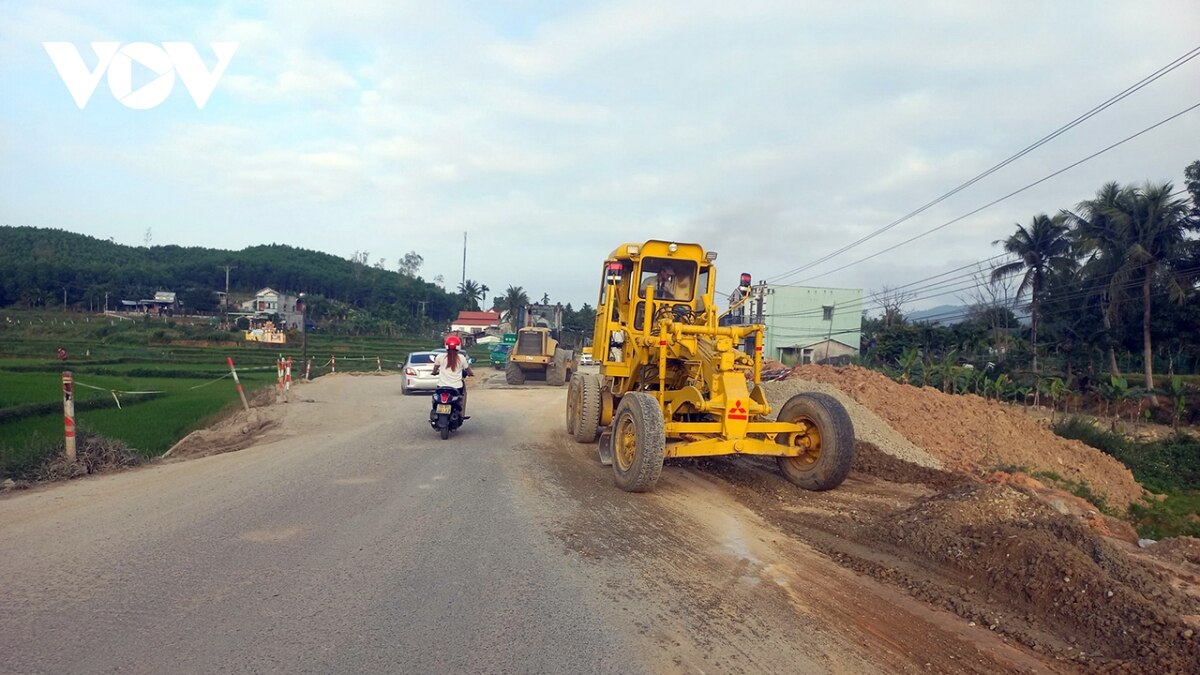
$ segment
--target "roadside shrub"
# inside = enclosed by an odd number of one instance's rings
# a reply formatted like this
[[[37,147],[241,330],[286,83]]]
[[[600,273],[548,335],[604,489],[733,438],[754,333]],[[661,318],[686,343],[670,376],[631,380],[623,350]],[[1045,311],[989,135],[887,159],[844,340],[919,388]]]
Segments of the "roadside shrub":
[[[1160,441],[1145,443],[1132,441],[1120,435],[1099,429],[1081,418],[1071,417],[1054,426],[1054,432],[1063,437],[1079,440],[1112,456],[1127,466],[1144,486],[1155,492],[1167,492],[1185,490],[1200,490],[1200,439],[1181,433]]]

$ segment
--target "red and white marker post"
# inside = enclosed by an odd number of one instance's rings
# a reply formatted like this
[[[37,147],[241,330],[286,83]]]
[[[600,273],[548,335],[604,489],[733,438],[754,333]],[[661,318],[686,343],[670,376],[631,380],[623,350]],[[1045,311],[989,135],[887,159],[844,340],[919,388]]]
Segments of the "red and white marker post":
[[[292,360],[290,356],[286,360],[284,368],[285,370],[284,388],[285,394],[285,401],[287,401],[287,397],[290,390],[292,379],[291,371],[292,365]]]
[[[336,374],[336,355],[331,355],[331,372],[332,374]]]
[[[64,420],[64,441],[65,455],[68,461],[74,462],[76,458],[76,428],[73,389],[73,380],[71,371],[62,372],[63,392]]]
[[[312,357],[309,357],[305,366],[304,377],[304,381],[307,382],[311,381],[310,377],[312,361]]]
[[[229,366],[244,410],[249,411],[249,407],[242,384],[241,384],[235,369],[232,357],[227,357],[227,361]]]

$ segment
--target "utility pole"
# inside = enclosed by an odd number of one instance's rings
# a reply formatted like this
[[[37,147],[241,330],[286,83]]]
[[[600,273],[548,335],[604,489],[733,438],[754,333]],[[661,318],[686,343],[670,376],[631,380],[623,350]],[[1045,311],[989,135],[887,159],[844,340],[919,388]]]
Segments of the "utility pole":
[[[105,301],[104,310],[106,314],[108,311],[108,304],[109,292],[105,292]]]
[[[830,307],[830,311],[829,330],[827,335],[825,355],[825,360],[827,363],[829,356],[829,351],[832,333],[833,315],[836,305]]]
[[[301,325],[302,335],[302,356],[301,365],[305,367],[308,361],[307,342],[307,303],[304,301],[306,293],[299,293],[299,299],[300,309],[302,317]]]
[[[464,231],[463,261],[462,276],[462,283],[465,287],[466,275],[467,244],[467,232]]]
[[[222,266],[217,266],[225,269],[225,289],[224,304],[224,324],[228,330],[229,325],[228,319],[229,297],[229,277],[231,269],[236,269],[235,266],[226,265]]]

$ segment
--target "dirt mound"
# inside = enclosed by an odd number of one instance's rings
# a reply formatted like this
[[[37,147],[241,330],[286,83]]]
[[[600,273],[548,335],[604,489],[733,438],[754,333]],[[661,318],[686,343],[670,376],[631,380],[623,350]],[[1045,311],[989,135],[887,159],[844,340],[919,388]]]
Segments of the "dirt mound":
[[[278,423],[254,410],[234,415],[212,427],[195,431],[187,435],[164,454],[162,459],[176,459],[201,457],[244,449],[257,442],[263,433],[275,427]]]
[[[1129,523],[1109,516],[1099,511],[1093,504],[1082,498],[1058,488],[1051,486],[1020,472],[1013,473],[998,471],[985,477],[985,482],[1007,485],[1036,497],[1060,514],[1073,516],[1081,520],[1100,534],[1132,544],[1136,544],[1139,538],[1135,529]]]
[[[1071,482],[1085,483],[1111,506],[1124,510],[1143,496],[1143,490],[1126,467],[1111,457],[1080,442],[1061,438],[1018,410],[971,395],[949,395],[928,387],[921,388],[900,384],[877,372],[855,367],[841,368],[807,365],[795,368],[786,382],[796,379],[810,380],[832,385],[875,414],[907,439],[941,461],[949,469],[972,473],[986,472],[999,467],[1018,467],[1029,470],[1052,472]]]
[[[996,474],[982,482],[969,476],[911,465],[864,443],[859,443],[851,478],[837,490],[817,494],[795,489],[758,458],[717,458],[696,461],[695,469],[726,484],[731,494],[774,526],[822,551],[843,566],[905,590],[913,596],[951,611],[983,630],[993,631],[1091,673],[1200,673],[1200,629],[1189,623],[1200,610],[1200,601],[1162,566],[1142,559],[1133,547],[1109,540],[1093,529],[1081,502],[1072,503],[1065,514],[1044,499],[1075,499],[1022,475]]]
[[[1184,562],[1200,566],[1200,539],[1194,537],[1184,536],[1164,540],[1150,546],[1147,551],[1154,556],[1178,562]]]
[[[1092,664],[1104,672],[1200,672],[1200,643],[1189,638],[1194,634],[1182,617],[1200,610],[1195,599],[1173,589],[1166,574],[1137,563],[1076,518],[1060,514],[1039,499],[1006,485],[978,484],[951,490],[880,520],[863,533],[877,543],[907,550],[906,557],[916,556],[944,569],[944,576],[961,579],[963,600],[959,612],[994,630],[1011,623],[1012,633],[1038,648],[1037,631],[1051,628],[1060,635],[1069,635],[1080,658],[1101,657]]]
[[[262,388],[250,395],[250,411],[240,409],[206,428],[194,431],[183,438],[162,455],[162,459],[196,458],[244,449],[258,441],[265,432],[277,426],[278,411],[271,409],[276,400],[276,392],[270,388]]]

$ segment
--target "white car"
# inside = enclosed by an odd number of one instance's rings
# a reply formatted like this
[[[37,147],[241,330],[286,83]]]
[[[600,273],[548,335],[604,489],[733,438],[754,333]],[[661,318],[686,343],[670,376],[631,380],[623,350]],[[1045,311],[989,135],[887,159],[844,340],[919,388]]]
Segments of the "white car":
[[[433,391],[437,385],[437,376],[433,375],[434,360],[438,356],[438,352],[410,352],[402,366],[402,373],[403,377],[401,387],[402,393],[406,395],[415,391]]]

